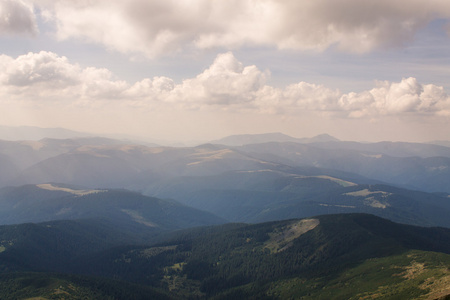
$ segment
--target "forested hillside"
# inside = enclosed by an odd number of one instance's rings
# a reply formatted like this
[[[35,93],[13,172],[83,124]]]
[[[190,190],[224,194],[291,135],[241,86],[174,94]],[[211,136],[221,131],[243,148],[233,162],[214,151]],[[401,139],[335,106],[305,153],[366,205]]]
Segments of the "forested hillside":
[[[103,232],[92,232],[87,236],[73,227],[63,223],[8,227],[2,229],[2,241],[10,240],[10,246],[5,245],[0,255],[0,261],[4,270],[74,273],[105,278],[117,279],[139,285],[139,291],[149,287],[162,291],[175,298],[207,298],[230,299],[260,298],[279,299],[305,297],[309,299],[357,299],[378,294],[387,295],[391,294],[414,299],[440,292],[450,293],[445,283],[449,281],[448,267],[450,263],[450,230],[441,228],[426,228],[402,225],[367,214],[342,214],[322,216],[307,219],[282,221],[252,225],[232,224],[186,230],[161,237],[158,243],[151,245],[110,247],[106,249],[94,245],[106,245],[105,240],[96,240],[95,236],[102,236]],[[45,275],[41,282],[33,275],[22,275],[29,278],[37,295],[50,287],[55,280],[83,282],[91,287],[98,287],[98,279],[57,275]],[[19,276],[5,275],[2,280],[12,280],[17,286],[23,279]],[[66,235],[62,240],[53,230],[64,230]],[[359,278],[371,278],[362,283]],[[17,231],[10,236],[11,229]],[[72,243],[81,245],[73,248]],[[124,284],[125,290],[131,286]]]

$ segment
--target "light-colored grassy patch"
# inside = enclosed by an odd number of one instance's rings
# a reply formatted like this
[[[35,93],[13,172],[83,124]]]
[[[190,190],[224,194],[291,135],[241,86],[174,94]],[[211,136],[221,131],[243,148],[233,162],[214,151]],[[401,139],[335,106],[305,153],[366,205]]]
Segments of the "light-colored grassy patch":
[[[361,154],[362,156],[371,158],[375,158],[377,159],[382,158],[383,155],[381,154]]]
[[[141,215],[139,211],[133,210],[122,209],[121,211],[125,213],[131,217],[135,222],[145,225],[149,227],[158,227],[158,225],[152,222],[147,220]]]
[[[176,272],[181,271],[182,271],[183,267],[186,263],[184,262],[180,262],[182,263],[175,263],[174,265],[166,267],[165,270],[166,274],[169,270],[178,271]]]
[[[326,204],[322,203],[320,204],[319,205],[319,206],[330,207],[336,207],[347,208],[351,208],[355,209],[356,207],[357,206],[345,205],[338,205]]]
[[[303,234],[315,228],[321,222],[317,219],[304,219],[299,221],[294,222],[275,231],[269,234],[270,239],[264,243],[264,247],[270,250],[271,253],[274,253],[282,251],[288,248],[292,245],[293,240],[299,237]]]
[[[195,153],[190,156],[191,157],[197,161],[195,161],[187,164],[188,166],[191,165],[195,165],[210,161],[219,160],[223,159],[226,156],[234,153],[235,152],[229,149],[225,149],[214,151],[207,150],[203,149],[199,149],[199,153]]]
[[[293,278],[279,281],[273,284],[268,294],[284,299],[306,299],[310,300],[325,299],[347,299],[358,300],[381,299],[418,299],[422,300],[435,299],[450,295],[450,255],[441,253],[413,250],[399,255],[369,259],[359,265],[331,277],[310,279],[304,278]]]
[[[53,294],[56,295],[60,295],[60,297],[65,297],[62,295],[70,295],[69,292],[65,291],[63,287],[61,286],[56,289],[55,290]]]
[[[380,194],[383,196],[387,196],[392,195],[392,194],[382,191],[370,191],[367,189],[363,189],[363,190],[352,192],[346,193],[342,195],[344,195],[358,197],[365,197],[374,194]]]
[[[300,175],[302,176],[291,174],[296,178],[304,179],[309,178],[317,178],[322,179],[329,180],[338,184],[344,187],[353,186],[358,185],[352,182],[348,181],[347,181],[337,178],[325,175],[312,176],[308,176]]]
[[[171,245],[173,246],[154,247],[145,249],[140,251],[140,253],[139,253],[141,257],[149,258],[153,256],[155,256],[166,251],[173,250],[177,249],[177,245]]]
[[[175,263],[174,265],[164,268],[164,272],[165,274],[162,281],[167,287],[170,292],[175,295],[178,295],[180,299],[186,298],[186,295],[194,296],[202,298],[206,295],[200,291],[201,281],[197,280],[188,279],[186,275],[182,274],[183,266],[187,263],[183,262],[180,263]]]
[[[438,274],[448,274],[437,278],[434,276],[427,278],[419,287],[424,290],[429,290],[430,292],[426,295],[419,299],[438,299],[442,297],[450,295],[450,270],[447,268],[442,268],[438,270]]]
[[[363,203],[367,206],[371,206],[371,207],[384,209],[390,205],[386,203],[382,203],[373,197],[369,197],[365,199]]]
[[[400,274],[403,277],[407,279],[413,279],[425,271],[425,266],[423,263],[419,263],[415,261],[413,261],[410,266],[406,266],[405,271]]]
[[[104,192],[106,192],[106,190],[76,190],[68,188],[61,187],[55,186],[51,184],[39,184],[36,186],[42,189],[54,191],[61,191],[73,194],[78,196],[82,196],[92,194]]]
[[[388,197],[393,194],[382,191],[371,191],[368,189],[365,189],[357,191],[342,194],[346,196],[359,197],[367,197],[363,200],[364,205],[376,208],[384,209],[390,206],[387,202]]]
[[[344,187],[353,186],[354,186],[358,184],[348,181],[333,177],[329,176],[322,175],[320,176],[316,176],[314,177],[330,180],[337,183],[338,184]]]

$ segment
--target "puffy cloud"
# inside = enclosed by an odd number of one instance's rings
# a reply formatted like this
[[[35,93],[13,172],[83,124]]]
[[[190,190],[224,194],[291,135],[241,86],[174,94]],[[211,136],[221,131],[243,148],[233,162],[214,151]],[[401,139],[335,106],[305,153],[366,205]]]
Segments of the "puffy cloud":
[[[285,90],[284,95],[288,102],[291,106],[301,108],[307,110],[332,111],[339,109],[337,105],[336,99],[338,99],[340,95],[339,91],[334,91],[323,86],[304,82],[300,82],[300,83],[288,86]]]
[[[162,1],[132,0],[127,1],[115,0],[88,1],[84,0],[59,0],[55,1],[35,0],[36,5],[40,5],[47,15],[52,17],[57,26],[57,34],[60,39],[79,38],[100,44],[124,53],[142,53],[150,57],[179,50],[186,47],[206,48],[217,47],[233,48],[245,45],[262,45],[293,49],[314,49],[323,50],[334,45],[345,51],[363,53],[377,48],[400,46],[412,40],[416,32],[432,20],[450,18],[450,3],[446,0],[401,0],[397,1],[387,0],[327,0],[305,1],[279,0],[239,0],[217,1],[205,0],[183,1],[172,0]]]
[[[0,34],[4,35],[19,34],[36,34],[38,30],[37,29],[36,19],[33,10],[32,6],[20,0],[0,0]]]
[[[91,68],[82,68],[78,65],[70,63],[67,58],[50,52],[31,53],[14,58],[4,55],[0,56],[0,99],[41,102],[50,101],[85,106],[109,104],[113,101],[125,106],[150,108],[167,107],[177,110],[216,110],[293,115],[309,112],[325,113],[339,117],[359,118],[364,117],[374,118],[393,115],[413,115],[446,116],[450,115],[450,98],[442,87],[431,84],[421,84],[414,78],[405,78],[398,82],[378,82],[376,87],[368,91],[345,93],[316,84],[304,82],[289,85],[284,88],[276,88],[267,84],[269,72],[260,70],[255,66],[245,66],[235,58],[231,52],[219,54],[209,68],[205,69],[201,74],[178,83],[167,77],[145,78],[132,84],[119,80],[107,69]]]
[[[424,85],[420,84],[416,79],[411,77],[404,79],[398,83],[391,83],[387,82],[379,83],[379,87],[375,88],[370,91],[374,98],[373,108],[380,114],[385,114],[408,113],[412,112],[421,113],[429,113],[447,109],[450,100],[448,95],[444,92],[443,88],[432,84]]]
[[[126,91],[126,97],[138,99],[158,98],[161,94],[170,92],[174,89],[175,85],[174,81],[171,78],[163,77],[155,77],[152,79],[147,78],[137,82]]]
[[[30,86],[41,84],[62,87],[75,84],[77,83],[77,73],[80,71],[78,67],[69,63],[66,57],[60,57],[53,53],[43,51],[39,53],[30,53],[20,56],[15,60],[5,55],[0,56],[0,63],[3,68],[3,72],[0,77],[3,83],[9,85],[21,87]]]
[[[88,99],[108,99],[116,97],[127,88],[126,82],[114,80],[111,72],[105,69],[89,68],[83,69],[76,64],[70,63],[66,57],[63,57],[51,52],[42,51],[38,53],[30,53],[20,56],[15,59],[5,55],[0,55],[0,65],[2,70],[0,73],[0,81],[1,89],[5,92],[5,97],[10,98],[12,94],[23,99],[37,99],[41,100],[52,99],[69,100],[90,98]]]
[[[192,101],[215,105],[223,105],[237,104],[242,105],[255,100],[255,94],[265,83],[267,74],[261,71],[255,66],[250,66],[244,67],[234,56],[231,52],[223,54],[219,54],[212,65],[202,73],[195,78],[186,80],[179,86],[176,87],[175,92],[178,97],[182,97],[187,101]]]

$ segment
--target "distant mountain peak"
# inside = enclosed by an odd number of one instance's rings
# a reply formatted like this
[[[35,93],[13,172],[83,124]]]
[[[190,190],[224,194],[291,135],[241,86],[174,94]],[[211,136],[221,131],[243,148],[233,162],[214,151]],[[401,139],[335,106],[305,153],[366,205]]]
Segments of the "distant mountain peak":
[[[299,139],[300,140],[304,140],[304,143],[308,143],[323,142],[327,142],[334,141],[336,142],[340,140],[328,134],[321,134],[311,138],[307,138]]]

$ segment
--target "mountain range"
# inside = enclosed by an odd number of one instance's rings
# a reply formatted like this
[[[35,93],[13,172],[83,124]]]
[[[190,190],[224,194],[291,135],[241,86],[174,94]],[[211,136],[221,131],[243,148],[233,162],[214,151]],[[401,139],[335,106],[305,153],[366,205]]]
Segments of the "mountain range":
[[[63,140],[47,139],[36,141],[0,141],[0,160],[5,169],[0,172],[0,185],[16,185],[34,183],[57,182],[94,187],[111,187],[144,189],[149,177],[163,178],[185,176],[214,175],[229,171],[267,169],[291,169],[299,167],[307,167],[333,170],[334,172],[353,173],[353,177],[359,177],[412,189],[430,192],[450,192],[450,188],[447,183],[450,178],[450,148],[437,145],[411,143],[389,142],[366,144],[362,143],[333,141],[312,142],[307,144],[294,142],[272,142],[234,147],[223,145],[206,144],[194,147],[154,147],[136,144],[129,144],[122,141],[102,138],[80,138]]]
[[[45,139],[40,141],[0,142],[0,152],[5,167],[0,172],[3,185],[49,184],[56,183],[83,187],[87,189],[128,189],[153,197],[173,200],[216,215],[228,221],[241,222],[257,222],[305,217],[317,214],[346,212],[360,212],[371,213],[397,221],[417,225],[438,226],[450,226],[443,216],[449,211],[450,148],[436,145],[405,143],[383,143],[367,144],[333,141],[314,142],[307,144],[288,142],[274,142],[233,147],[222,145],[206,144],[194,147],[152,147],[134,144],[124,144],[120,141],[102,138],[80,138],[67,140]]]
[[[444,299],[449,296],[450,238],[450,149],[444,145],[396,142],[364,143],[341,141],[328,135],[299,139],[276,133],[233,136],[192,147],[166,147],[100,137],[45,138],[38,140],[0,140],[0,299],[52,299],[62,294],[68,299],[368,299],[375,297],[405,299]]]

